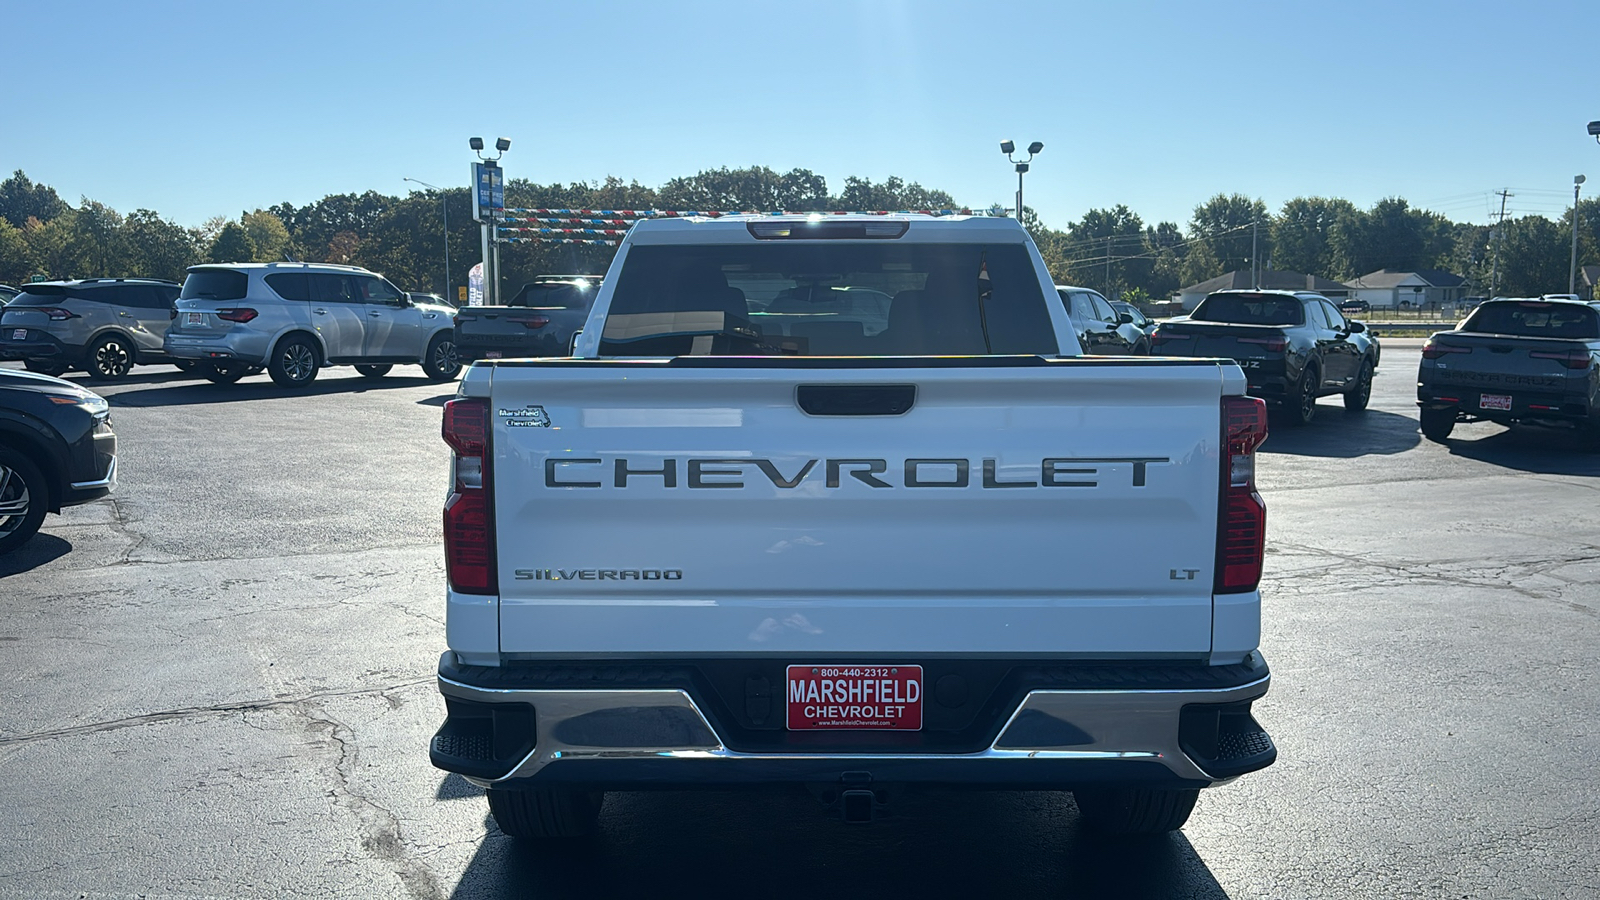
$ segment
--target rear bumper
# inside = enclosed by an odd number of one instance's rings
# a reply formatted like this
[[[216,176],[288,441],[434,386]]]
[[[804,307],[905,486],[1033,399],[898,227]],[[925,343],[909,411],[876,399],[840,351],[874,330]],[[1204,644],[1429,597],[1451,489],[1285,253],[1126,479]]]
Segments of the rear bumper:
[[[254,365],[264,365],[267,357],[266,339],[247,341],[230,340],[214,337],[196,337],[168,334],[162,347],[169,357],[180,359],[219,361],[237,360]]]
[[[568,665],[559,677],[547,669],[529,671],[456,666],[449,652],[441,661],[438,683],[449,715],[430,745],[432,763],[482,785],[569,784],[601,790],[785,783],[910,783],[1063,790],[1087,784],[1109,783],[1202,788],[1269,766],[1277,756],[1272,741],[1250,714],[1250,704],[1267,692],[1271,677],[1258,653],[1238,667],[1191,666],[1180,676],[1173,667],[1087,665],[1077,687],[1026,690],[1019,700],[991,710],[994,723],[970,752],[924,752],[912,744],[895,747],[887,732],[852,733],[859,743],[811,751],[800,744],[770,751],[737,748],[741,728],[717,715],[718,700],[693,684],[672,684],[682,665]]]
[[[1436,410],[1455,410],[1459,415],[1470,419],[1491,421],[1504,424],[1524,422],[1560,425],[1577,425],[1590,421],[1594,415],[1594,408],[1580,396],[1576,398],[1556,393],[1538,393],[1518,390],[1514,388],[1499,390],[1483,390],[1473,387],[1419,384],[1417,405],[1422,408]],[[1484,395],[1510,396],[1510,409],[1483,408]]]
[[[81,353],[82,347],[70,348],[63,344],[52,336],[46,335],[42,339],[21,341],[9,340],[0,341],[0,360],[53,360],[66,362],[76,359]]]

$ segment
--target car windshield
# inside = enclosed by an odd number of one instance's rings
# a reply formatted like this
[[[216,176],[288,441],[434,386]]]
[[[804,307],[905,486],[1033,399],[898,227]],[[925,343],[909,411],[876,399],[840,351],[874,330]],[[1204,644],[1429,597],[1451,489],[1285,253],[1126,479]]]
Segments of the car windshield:
[[[1057,352],[1049,311],[1026,250],[1020,245],[774,242],[699,246],[640,246],[630,249],[621,272],[602,337],[602,352],[608,355],[932,355],[1053,354]]]
[[[1190,316],[1191,320],[1236,324],[1273,325],[1298,325],[1304,323],[1304,314],[1300,300],[1294,297],[1247,294],[1213,294],[1204,299]]]
[[[1532,301],[1519,302],[1499,302],[1480,305],[1461,326],[1460,330],[1467,332],[1585,340],[1600,339],[1600,320],[1595,309],[1586,305]]]
[[[236,300],[246,298],[248,283],[248,276],[241,272],[229,269],[197,269],[189,272],[183,284],[180,299]]]

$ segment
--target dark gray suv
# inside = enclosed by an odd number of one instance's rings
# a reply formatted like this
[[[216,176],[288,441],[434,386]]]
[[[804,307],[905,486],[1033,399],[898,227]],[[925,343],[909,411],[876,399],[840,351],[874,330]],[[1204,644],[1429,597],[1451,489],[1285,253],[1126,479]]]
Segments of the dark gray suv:
[[[125,377],[135,364],[175,363],[164,350],[163,343],[180,289],[175,282],[137,278],[99,279],[30,283],[0,311],[0,359],[23,360],[27,369],[56,376],[72,368],[82,368],[95,380],[113,380]]]

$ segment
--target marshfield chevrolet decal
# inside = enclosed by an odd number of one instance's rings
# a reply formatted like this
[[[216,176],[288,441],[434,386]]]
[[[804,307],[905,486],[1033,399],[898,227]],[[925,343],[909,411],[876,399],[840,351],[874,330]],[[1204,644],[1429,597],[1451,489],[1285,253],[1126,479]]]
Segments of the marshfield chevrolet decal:
[[[548,428],[552,426],[548,415],[542,406],[528,406],[520,409],[499,408],[498,413],[505,421],[506,427],[533,427]]]

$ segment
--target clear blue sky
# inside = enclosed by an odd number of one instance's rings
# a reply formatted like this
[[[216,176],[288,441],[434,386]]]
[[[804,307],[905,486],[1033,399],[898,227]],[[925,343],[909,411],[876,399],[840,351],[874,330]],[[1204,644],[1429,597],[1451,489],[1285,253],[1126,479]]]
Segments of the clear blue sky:
[[[512,137],[508,174],[550,183],[618,176],[650,185],[719,165],[814,169],[837,191],[846,175],[897,176],[946,190],[973,207],[1011,200],[1016,179],[996,148],[999,138],[1046,142],[1027,183],[1027,203],[1058,228],[1093,208],[1125,202],[1148,221],[1187,222],[1194,206],[1217,192],[1245,192],[1276,208],[1295,195],[1340,195],[1363,207],[1394,194],[1462,220],[1485,221],[1495,189],[1511,187],[1513,212],[1560,215],[1580,171],[1600,190],[1600,149],[1583,128],[1600,117],[1599,10],[1593,2],[1108,2],[1086,3],[828,2],[425,3],[421,2],[128,3],[123,0],[13,0],[4,12],[8,64],[0,86],[0,170],[22,169],[75,203],[84,195],[126,212],[144,206],[191,226],[213,215],[367,189],[403,194],[405,175],[443,185],[466,185],[471,135]]]

